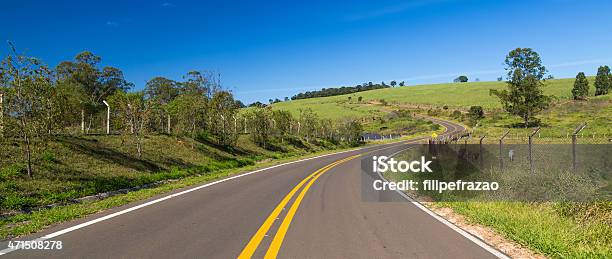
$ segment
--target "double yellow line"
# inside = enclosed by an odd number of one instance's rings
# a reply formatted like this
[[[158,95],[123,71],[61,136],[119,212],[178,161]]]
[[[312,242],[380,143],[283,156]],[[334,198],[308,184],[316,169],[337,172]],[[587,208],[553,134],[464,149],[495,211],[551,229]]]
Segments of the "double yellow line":
[[[250,240],[249,242],[238,257],[239,258],[251,258],[267,233],[277,218],[285,207],[302,186],[305,186],[298,195],[288,211],[270,245],[266,253],[264,258],[276,258],[292,220],[301,202],[309,189],[313,184],[321,175],[337,165],[358,157],[362,155],[356,155],[334,162],[319,169],[305,178],[288,193],[281,201]]]

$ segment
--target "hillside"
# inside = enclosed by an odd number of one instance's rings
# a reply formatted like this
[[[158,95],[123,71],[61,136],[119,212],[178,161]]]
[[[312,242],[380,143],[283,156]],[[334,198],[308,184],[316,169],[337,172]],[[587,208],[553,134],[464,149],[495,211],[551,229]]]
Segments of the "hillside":
[[[272,106],[278,109],[288,110],[296,114],[300,108],[307,107],[319,112],[321,116],[328,118],[359,116],[364,116],[379,110],[364,104],[383,101],[393,104],[407,104],[429,106],[447,106],[453,108],[462,108],[477,105],[487,108],[500,108],[499,101],[493,96],[489,95],[489,89],[505,89],[505,82],[470,82],[466,83],[454,83],[423,85],[390,88],[374,90],[353,94],[328,97],[306,99],[277,103]],[[546,95],[553,95],[560,99],[570,99],[574,80],[572,77],[567,79],[555,79],[547,81],[544,90]],[[593,92],[593,85],[594,78],[589,78],[591,86],[591,95]],[[358,100],[360,95],[363,99],[360,103]],[[347,100],[350,95],[351,101]]]
[[[14,211],[26,210],[50,204],[65,202],[69,200],[99,193],[140,186],[166,180],[182,178],[195,175],[215,174],[225,169],[230,169],[250,165],[273,158],[280,158],[299,155],[339,147],[330,143],[317,142],[307,143],[296,138],[282,143],[275,143],[274,151],[261,148],[251,141],[249,135],[242,135],[235,148],[226,148],[217,146],[203,136],[194,139],[167,135],[149,135],[145,138],[143,156],[139,158],[135,153],[135,146],[130,139],[119,135],[105,135],[71,136],[57,136],[35,153],[33,158],[34,168],[33,179],[28,178],[24,171],[23,153],[18,143],[0,139],[0,209],[0,215]]]
[[[432,115],[467,123],[465,116],[470,106],[483,106],[485,117],[476,129],[476,134],[500,135],[508,129],[512,129],[514,136],[523,136],[532,130],[515,126],[521,121],[516,117],[509,115],[502,110],[498,98],[489,95],[489,89],[505,89],[505,82],[472,82],[470,83],[456,83],[423,85],[381,89],[354,94],[338,96],[306,99],[273,104],[274,109],[288,110],[295,114],[305,107],[311,108],[324,118],[336,119],[382,117],[392,111],[397,110],[408,110],[418,113],[428,113]],[[542,122],[542,131],[539,135],[556,138],[565,138],[579,124],[586,121],[589,125],[582,133],[589,136],[602,137],[611,136],[612,132],[609,125],[609,119],[612,115],[612,100],[609,95],[604,96],[590,97],[588,101],[571,101],[571,91],[574,82],[574,78],[546,80],[544,90],[545,94],[554,96],[555,100],[552,106],[537,116]],[[594,78],[590,76],[590,95],[594,93]],[[461,112],[463,116],[452,118],[452,113],[457,110]]]

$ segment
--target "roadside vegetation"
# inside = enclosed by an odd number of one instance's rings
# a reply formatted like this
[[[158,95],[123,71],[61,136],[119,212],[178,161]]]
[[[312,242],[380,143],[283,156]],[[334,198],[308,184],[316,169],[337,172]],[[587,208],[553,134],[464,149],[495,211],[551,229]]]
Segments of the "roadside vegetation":
[[[268,107],[254,107],[242,110],[243,104],[224,88],[217,73],[209,71],[189,71],[180,82],[162,77],[155,77],[148,81],[143,91],[134,91],[132,83],[125,80],[121,69],[102,65],[102,58],[86,51],[78,54],[73,60],[61,62],[55,67],[49,67],[36,58],[25,56],[10,45],[11,53],[4,58],[0,66],[0,216],[7,223],[47,207],[80,202],[83,197],[153,186],[182,178],[216,174],[220,171],[242,168],[273,160],[361,145],[362,126],[360,121],[349,119],[338,121],[322,120],[312,109],[303,109],[297,114],[275,110]]]

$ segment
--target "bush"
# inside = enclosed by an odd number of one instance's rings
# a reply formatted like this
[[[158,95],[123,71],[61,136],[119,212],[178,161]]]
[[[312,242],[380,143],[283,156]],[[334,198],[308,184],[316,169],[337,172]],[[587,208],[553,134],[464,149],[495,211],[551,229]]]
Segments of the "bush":
[[[15,178],[19,177],[22,173],[25,167],[21,164],[13,164],[0,170],[0,181],[6,181],[6,180]]]
[[[51,163],[56,162],[55,154],[52,152],[48,150],[45,150],[41,155],[41,160],[46,162]]]
[[[4,197],[1,197],[0,200],[1,205],[0,206],[2,208],[17,210],[20,210],[26,208],[30,208],[34,207],[37,203],[37,199],[33,197],[18,196],[18,195],[11,194]]]
[[[462,117],[462,113],[458,110],[454,110],[451,115],[452,118],[458,119]]]

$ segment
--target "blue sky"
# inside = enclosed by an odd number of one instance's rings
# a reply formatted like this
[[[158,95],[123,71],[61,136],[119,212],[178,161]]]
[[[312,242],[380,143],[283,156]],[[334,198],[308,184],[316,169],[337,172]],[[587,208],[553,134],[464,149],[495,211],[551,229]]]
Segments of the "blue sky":
[[[592,76],[600,64],[612,64],[612,1],[577,1],[565,0],[521,1],[473,1],[431,0],[401,1],[260,1],[55,1],[3,0],[0,6],[0,41],[10,40],[21,50],[54,66],[60,61],[72,59],[76,53],[87,49],[103,57],[103,64],[120,67],[139,90],[153,76],[163,76],[178,80],[189,70],[214,70],[221,73],[224,86],[245,102],[290,96],[301,91],[373,81],[405,80],[409,85],[428,83],[449,82],[459,74],[467,74],[471,79],[492,80],[503,74],[503,58],[510,49],[518,47],[531,47],[540,53],[551,74],[558,78],[573,77],[580,70]],[[0,54],[5,55],[9,46],[1,44]]]

